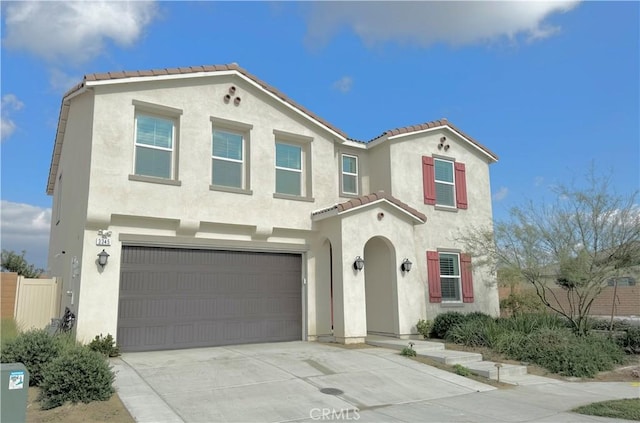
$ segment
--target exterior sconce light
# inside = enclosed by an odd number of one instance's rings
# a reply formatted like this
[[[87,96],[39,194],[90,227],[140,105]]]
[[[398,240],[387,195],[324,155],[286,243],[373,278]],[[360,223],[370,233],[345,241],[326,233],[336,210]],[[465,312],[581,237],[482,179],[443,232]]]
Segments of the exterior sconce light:
[[[361,271],[364,267],[364,260],[359,256],[357,256],[353,264],[353,266],[354,270]]]
[[[408,272],[410,271],[412,266],[412,262],[407,258],[405,258],[401,264],[401,270],[404,272]]]
[[[103,249],[98,255],[97,253],[98,259],[98,264],[103,268],[105,267],[108,261],[108,257],[111,256]]]

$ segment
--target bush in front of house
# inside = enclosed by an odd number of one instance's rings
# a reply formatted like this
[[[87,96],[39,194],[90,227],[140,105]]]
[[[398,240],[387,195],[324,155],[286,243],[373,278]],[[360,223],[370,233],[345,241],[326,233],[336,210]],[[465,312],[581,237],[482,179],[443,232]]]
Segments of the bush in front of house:
[[[107,357],[116,357],[120,356],[120,350],[112,336],[109,334],[105,337],[101,334],[95,337],[87,346],[92,350],[100,353]]]
[[[434,338],[445,339],[447,334],[450,329],[464,321],[464,315],[458,312],[452,311],[440,314],[435,317],[431,330],[430,336]]]
[[[631,326],[626,329],[626,335],[618,339],[619,344],[627,353],[632,354],[640,354],[640,327],[635,326]]]
[[[23,363],[29,372],[29,382],[30,386],[39,386],[43,378],[44,366],[58,356],[62,348],[62,343],[56,338],[49,335],[46,330],[32,330],[18,334],[13,340],[11,340],[5,344],[0,352],[0,361],[4,363]]]
[[[497,340],[504,330],[500,328],[496,321],[489,316],[485,315],[487,318],[479,316],[473,316],[468,317],[460,323],[450,328],[446,335],[446,341],[473,347],[487,347],[491,348],[496,344]]]
[[[428,320],[420,319],[416,325],[417,332],[425,338],[425,339],[430,337],[431,330],[433,325],[433,322]]]
[[[579,377],[593,377],[599,372],[613,369],[615,365],[623,363],[625,359],[624,353],[615,342],[607,338],[589,335],[585,336],[578,336],[569,329],[565,328],[542,328],[530,334],[515,348],[507,353],[508,358],[534,363],[561,375]]]
[[[40,384],[41,392],[40,400],[43,409],[49,409],[57,407],[68,401],[75,403],[81,402],[86,403],[93,401],[107,401],[115,391],[113,387],[114,375],[104,355],[83,346],[76,346],[64,350],[50,362],[45,365],[43,371],[43,378]]]

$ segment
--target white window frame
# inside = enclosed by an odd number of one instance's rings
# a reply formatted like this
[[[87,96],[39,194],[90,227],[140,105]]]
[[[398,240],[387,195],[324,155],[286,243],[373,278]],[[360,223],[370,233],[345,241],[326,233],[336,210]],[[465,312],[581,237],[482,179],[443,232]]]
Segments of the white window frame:
[[[274,129],[273,131],[274,137],[273,159],[274,167],[274,191],[273,198],[313,202],[315,201],[313,197],[312,176],[312,148],[313,138],[305,135],[302,135]],[[275,166],[276,162],[276,144],[290,145],[301,149],[301,169],[294,169]],[[294,195],[276,192],[276,186],[277,170],[292,171],[300,172],[300,176],[301,190],[300,195]]]
[[[359,160],[358,156],[352,154],[342,153],[340,162],[341,174],[341,194],[349,196],[359,196]],[[344,168],[344,158],[346,157],[355,159],[356,171],[355,173],[350,172],[346,172]],[[350,176],[355,177],[355,188],[356,192],[350,192],[345,190],[345,176]]]
[[[134,107],[132,135],[133,141],[133,153],[132,151],[133,163],[131,164],[132,172],[128,178],[131,181],[136,181],[176,186],[180,186],[179,173],[180,123],[180,118],[183,113],[181,109],[171,107],[147,102],[135,99],[131,101]],[[146,144],[138,144],[137,139],[138,135],[137,124],[139,116],[145,116],[167,120],[172,122],[172,149],[150,146]],[[162,150],[171,150],[171,166],[169,178],[154,176],[149,176],[136,173],[136,159],[138,147],[148,148]]]
[[[212,160],[211,175],[211,182],[212,186],[219,187],[244,190],[246,186],[246,173],[245,169],[246,163],[246,142],[244,134],[241,132],[215,127],[212,130],[212,152],[211,156]],[[241,166],[241,179],[239,187],[234,187],[223,185],[216,185],[213,180],[213,160],[228,161],[226,162],[239,163]],[[241,160],[213,155],[214,132],[219,132],[233,135],[237,135],[241,137]]]
[[[436,201],[436,206],[451,208],[456,208],[456,197],[455,174],[455,161],[451,160],[439,158],[434,157],[434,185]],[[452,182],[444,181],[437,179],[437,172],[435,171],[436,167],[436,162],[443,162],[448,164],[451,166],[452,174]],[[439,199],[437,194],[438,192],[437,188],[438,184],[447,185],[452,186],[452,196],[453,204],[446,204],[440,203],[441,199]]]
[[[439,267],[440,287],[442,298],[442,303],[460,303],[463,301],[462,294],[462,271],[461,266],[460,257],[459,253],[455,252],[445,251],[438,251],[439,259]],[[441,261],[443,255],[455,256],[457,261],[458,275],[443,275],[441,272]],[[457,279],[457,285],[458,299],[445,299],[443,294],[442,283],[444,278],[449,279]]]
[[[300,169],[286,167],[275,165],[276,171],[279,170],[298,173],[300,181],[300,195],[293,194],[281,193],[276,191],[277,194],[282,195],[286,195],[305,196],[305,182],[304,178],[305,170],[304,150],[303,146],[293,143],[280,141],[276,140],[276,152],[277,150],[277,145],[284,145],[294,147],[300,149]],[[276,188],[277,186],[277,173],[276,175]],[[277,152],[276,155],[276,162],[277,164]]]
[[[175,179],[175,157],[176,135],[176,120],[173,118],[152,113],[141,112],[136,112],[134,126],[135,133],[133,171],[135,175],[143,177],[159,178],[164,179]],[[139,143],[138,142],[138,120],[141,116],[171,122],[172,127],[171,134],[171,148],[162,147]],[[137,156],[138,152],[138,148],[144,148],[153,150],[166,151],[170,152],[170,162],[169,177],[164,177],[149,175],[144,175],[137,172],[136,165]]]

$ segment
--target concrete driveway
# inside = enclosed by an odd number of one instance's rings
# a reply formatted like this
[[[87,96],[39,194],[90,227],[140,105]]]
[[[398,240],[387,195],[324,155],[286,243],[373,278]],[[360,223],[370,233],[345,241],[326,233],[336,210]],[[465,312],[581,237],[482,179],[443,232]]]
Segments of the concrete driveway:
[[[583,416],[564,412],[574,406],[598,400],[638,396],[638,387],[631,384],[575,384],[553,380],[549,383],[501,390],[401,357],[397,351],[375,347],[354,349],[309,342],[276,343],[141,353],[127,353],[112,362],[116,373],[116,388],[123,402],[138,422],[271,422],[294,421],[460,421],[471,422],[494,421],[516,422],[525,421],[595,421],[610,422],[615,420]]]

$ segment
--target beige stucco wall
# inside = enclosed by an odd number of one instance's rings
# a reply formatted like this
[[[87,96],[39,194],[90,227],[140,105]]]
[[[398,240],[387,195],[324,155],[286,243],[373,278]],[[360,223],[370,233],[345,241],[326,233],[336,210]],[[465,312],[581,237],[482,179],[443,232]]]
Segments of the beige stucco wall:
[[[389,142],[392,167],[392,195],[405,201],[427,216],[427,223],[415,231],[415,254],[421,265],[415,266],[423,285],[427,286],[426,251],[442,249],[464,252],[464,244],[459,240],[466,228],[487,227],[492,226],[492,211],[489,167],[486,156],[451,130],[439,129],[395,139]],[[466,175],[468,208],[450,210],[424,204],[422,162],[422,156],[431,156],[453,160],[465,163]],[[475,264],[473,271],[474,283],[474,302],[450,304],[444,303],[428,303],[428,291],[424,318],[432,319],[438,314],[451,310],[464,312],[481,311],[497,316],[499,312],[499,301],[495,275],[491,274],[488,268],[481,268]],[[442,136],[445,136],[450,147],[447,151],[438,148]]]
[[[303,256],[305,338],[331,335],[344,342],[355,342],[367,335],[367,322],[402,337],[414,333],[418,318],[434,318],[445,307],[428,303],[425,251],[433,248],[462,248],[455,238],[457,231],[467,225],[491,224],[489,173],[485,158],[447,129],[386,141],[372,147],[339,144],[330,132],[296,114],[240,78],[227,76],[95,86],[88,93],[73,99],[63,152],[65,226],[52,227],[50,262],[52,274],[66,280],[79,303],[77,332],[79,340],[88,341],[99,333],[116,335],[121,253],[122,245],[152,245],[298,252]],[[136,101],[179,110],[178,169],[179,186],[132,180]],[[250,195],[210,190],[212,117],[250,125]],[[469,209],[454,212],[437,210],[423,204],[421,155],[440,154],[436,142],[444,132],[451,141],[450,156],[467,164]],[[275,198],[275,131],[286,132],[307,140],[312,158],[312,202]],[[358,155],[361,194],[384,190],[429,216],[425,225],[385,202],[316,222],[311,212],[348,200],[340,195],[341,153]],[[476,303],[461,306],[464,311],[479,310],[497,314],[498,295],[489,285],[491,277],[474,267]],[[356,273],[351,266],[357,254],[367,260],[365,248],[373,238],[374,256],[386,253],[380,242],[388,246],[387,277],[374,268]],[[395,314],[392,326],[385,326],[374,313],[377,304],[387,305]],[[112,246],[100,247],[95,244],[99,229],[111,230]],[[232,84],[243,101],[239,106],[221,100]],[[97,253],[104,248],[110,255],[108,265],[103,269],[96,264]],[[400,273],[400,262],[406,257],[414,263],[411,273]],[[80,273],[72,278],[69,257],[78,257]],[[330,287],[333,278],[334,328],[331,332]],[[66,259],[57,264],[54,253],[66,248]],[[384,283],[390,283],[395,294],[389,298]],[[329,267],[329,242],[332,248],[332,276]]]
[[[91,93],[85,93],[77,96],[71,101],[61,155],[52,200],[52,213],[48,260],[48,273],[57,277],[61,284],[60,317],[66,306],[79,315],[82,273],[82,263],[84,251],[84,234],[89,186],[89,171],[92,146],[91,140],[93,117],[93,97]],[[62,172],[62,183],[58,184],[58,177]],[[89,250],[88,255],[94,251]]]

